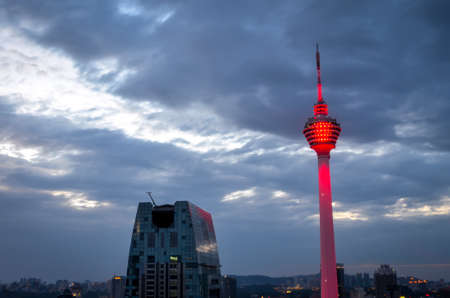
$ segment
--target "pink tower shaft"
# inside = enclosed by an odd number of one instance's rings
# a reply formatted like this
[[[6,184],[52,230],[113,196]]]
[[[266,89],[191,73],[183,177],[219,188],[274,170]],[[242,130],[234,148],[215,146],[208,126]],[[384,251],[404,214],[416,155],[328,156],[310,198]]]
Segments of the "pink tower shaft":
[[[320,238],[321,260],[321,298],[338,298],[336,260],[334,234],[333,219],[332,200],[329,164],[330,154],[318,154],[319,195],[320,223]]]

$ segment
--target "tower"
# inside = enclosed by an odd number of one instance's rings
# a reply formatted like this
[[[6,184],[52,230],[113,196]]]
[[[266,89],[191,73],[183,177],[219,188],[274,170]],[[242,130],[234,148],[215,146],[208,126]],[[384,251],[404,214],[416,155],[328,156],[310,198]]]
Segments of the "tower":
[[[336,262],[334,234],[332,207],[332,202],[330,172],[329,167],[330,151],[334,148],[341,131],[340,125],[335,119],[328,116],[328,106],[322,96],[322,88],[320,70],[320,57],[318,45],[316,51],[318,102],[314,105],[314,116],[308,119],[304,128],[303,133],[311,148],[317,153],[318,163],[319,197],[320,227],[321,272],[321,298],[334,298],[338,297]]]
[[[151,203],[139,203],[132,235],[129,256],[126,283],[125,297],[134,298],[206,297],[211,298],[220,298],[220,268],[215,233],[211,215],[207,212],[187,201],[178,201],[173,205],[165,205],[157,206]]]

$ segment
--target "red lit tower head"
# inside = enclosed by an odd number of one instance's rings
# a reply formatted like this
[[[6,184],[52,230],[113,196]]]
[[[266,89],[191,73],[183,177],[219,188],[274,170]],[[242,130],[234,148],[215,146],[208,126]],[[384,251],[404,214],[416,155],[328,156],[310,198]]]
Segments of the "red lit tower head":
[[[308,119],[305,125],[303,132],[304,135],[311,147],[319,155],[327,155],[328,157],[330,151],[335,148],[336,143],[341,131],[340,125],[335,119],[328,116],[328,104],[323,100],[322,93],[322,88],[320,70],[320,56],[317,44],[316,57],[318,80],[317,84],[318,92],[318,100],[314,107],[314,116]]]

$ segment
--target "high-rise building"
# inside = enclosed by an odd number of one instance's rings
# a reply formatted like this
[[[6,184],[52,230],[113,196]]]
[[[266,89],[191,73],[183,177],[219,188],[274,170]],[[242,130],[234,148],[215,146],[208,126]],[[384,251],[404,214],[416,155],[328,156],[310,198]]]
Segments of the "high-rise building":
[[[124,276],[113,276],[112,280],[111,281],[111,298],[124,298],[126,281],[126,277]]]
[[[397,292],[397,279],[396,272],[388,265],[384,264],[377,268],[374,274],[374,278],[376,291],[376,298],[383,298],[388,297],[392,298],[394,297],[398,297]]]
[[[127,273],[126,292],[125,297],[142,298],[156,298],[175,297],[198,298],[203,297],[220,298],[220,268],[215,233],[211,215],[195,205],[186,201],[178,201],[173,205],[167,205],[157,206],[151,203],[139,203],[131,240]]]
[[[364,273],[363,276],[363,287],[369,287],[371,286],[370,281],[370,277],[368,273]]]
[[[222,277],[222,298],[236,298],[237,296],[237,279],[230,276],[226,275]]]
[[[342,263],[337,263],[336,266],[337,276],[338,290],[338,294],[340,298],[342,298],[344,297],[345,285],[345,279],[344,268],[344,264]]]
[[[356,286],[359,287],[363,287],[363,277],[362,273],[356,273]]]
[[[332,207],[332,202],[330,172],[329,167],[330,151],[335,148],[336,143],[341,131],[340,125],[335,119],[328,116],[328,106],[322,96],[322,88],[320,72],[320,56],[318,47],[317,45],[316,58],[318,78],[317,84],[318,94],[318,100],[314,107],[314,116],[308,119],[305,125],[303,133],[311,148],[316,151],[318,159],[319,201],[320,225],[321,274],[321,298],[336,298],[338,295],[334,233]]]

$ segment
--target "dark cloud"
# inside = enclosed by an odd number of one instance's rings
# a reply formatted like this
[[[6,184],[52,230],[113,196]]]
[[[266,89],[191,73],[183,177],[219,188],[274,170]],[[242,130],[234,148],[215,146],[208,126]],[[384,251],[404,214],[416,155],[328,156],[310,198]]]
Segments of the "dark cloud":
[[[386,110],[405,111],[405,108],[421,110],[425,125],[430,124],[437,137],[409,137],[412,142],[429,142],[435,149],[448,150],[450,144],[442,140],[447,129],[446,112],[436,114],[432,109],[422,110],[424,105],[429,106],[428,99],[438,85],[440,94],[449,94],[445,81],[448,76],[448,42],[445,36],[447,21],[441,16],[446,4],[440,1],[431,3],[411,2],[357,4],[353,1],[342,3],[310,3],[286,2],[282,4],[260,3],[222,4],[206,2],[165,4],[158,2],[140,3],[141,13],[133,16],[118,13],[119,1],[54,3],[26,1],[5,6],[11,19],[18,17],[29,18],[43,24],[45,30],[39,33],[26,31],[41,44],[62,49],[77,59],[81,67],[91,61],[107,57],[119,58],[120,67],[136,69],[136,73],[112,89],[120,95],[141,100],[158,101],[170,106],[180,107],[198,101],[211,106],[223,117],[243,127],[295,138],[301,120],[311,113],[310,106],[314,99],[313,42],[320,41],[322,45],[323,72],[326,98],[330,101],[331,113],[345,120],[345,136],[356,141],[390,140],[401,141],[392,128],[401,121],[409,121],[400,117],[386,117]],[[447,106],[447,96],[433,96],[433,104]],[[170,12],[172,16],[162,23],[157,18]]]
[[[172,145],[135,139],[118,131],[82,128],[64,117],[18,114],[15,105],[0,104],[0,141],[39,149],[40,157],[32,162],[0,153],[0,201],[5,208],[0,211],[1,233],[8,236],[7,245],[0,248],[0,255],[7,256],[6,271],[0,271],[0,278],[18,278],[22,274],[44,275],[48,278],[104,278],[115,272],[124,272],[132,222],[137,202],[145,199],[144,191],[153,191],[159,203],[188,199],[214,214],[224,272],[280,274],[298,272],[300,264],[318,263],[318,226],[307,217],[317,213],[315,156],[293,151],[305,145],[301,131],[306,118],[311,115],[315,96],[314,43],[320,40],[325,99],[330,103],[330,113],[343,124],[342,140],[331,160],[334,198],[348,210],[362,213],[368,221],[336,222],[337,253],[341,261],[353,263],[414,263],[425,253],[424,263],[450,263],[449,237],[444,237],[448,215],[400,220],[383,216],[403,196],[412,207],[437,206],[448,193],[450,108],[448,78],[449,55],[447,2],[333,2],[211,2],[142,2],[136,15],[120,13],[119,7],[126,2],[106,1],[2,1],[3,25],[18,28],[30,39],[72,58],[85,79],[128,101],[159,102],[183,116],[183,110],[198,102],[212,109],[235,134],[244,129],[268,133],[262,138],[254,138],[237,150],[196,153]],[[55,190],[84,194],[90,200],[111,203],[109,207],[86,210],[73,209],[64,196],[51,195]],[[95,76],[95,63],[107,58],[117,59],[118,69],[100,77]],[[227,193],[255,188],[256,197],[232,202],[220,202]],[[30,246],[39,241],[32,256],[36,263],[20,265]],[[220,131],[206,122],[199,130],[206,136]],[[271,193],[277,189],[289,193],[289,199],[274,200]],[[116,80],[123,69],[133,69],[134,73],[118,84]],[[48,171],[61,168],[68,171],[63,175],[54,175]],[[97,272],[86,265],[95,261]],[[193,130],[187,123],[181,130]]]

